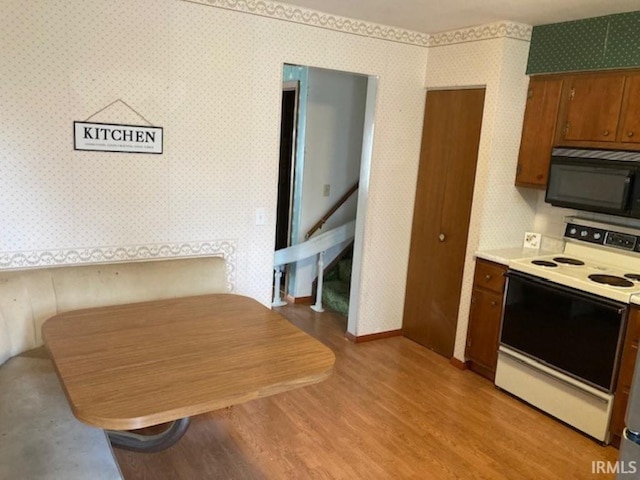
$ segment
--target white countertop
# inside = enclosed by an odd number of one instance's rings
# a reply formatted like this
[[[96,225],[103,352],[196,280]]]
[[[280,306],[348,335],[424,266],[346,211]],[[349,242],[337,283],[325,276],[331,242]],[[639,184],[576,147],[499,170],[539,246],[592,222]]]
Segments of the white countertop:
[[[490,250],[475,251],[475,257],[483,259],[507,266],[508,266],[511,260],[549,255],[560,252],[555,252],[542,250],[518,247],[512,247],[514,248],[509,248]]]

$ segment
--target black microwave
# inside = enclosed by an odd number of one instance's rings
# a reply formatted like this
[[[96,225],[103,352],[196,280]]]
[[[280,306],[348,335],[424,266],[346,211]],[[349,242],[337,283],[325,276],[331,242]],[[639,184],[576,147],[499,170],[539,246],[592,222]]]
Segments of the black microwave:
[[[640,218],[640,152],[571,149],[567,148],[554,148],[551,157],[545,201],[555,206],[628,217]]]

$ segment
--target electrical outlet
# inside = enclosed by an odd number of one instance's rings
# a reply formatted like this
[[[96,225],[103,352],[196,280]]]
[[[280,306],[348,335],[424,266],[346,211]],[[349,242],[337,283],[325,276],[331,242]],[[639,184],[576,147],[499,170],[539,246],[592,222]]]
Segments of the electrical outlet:
[[[524,239],[524,248],[540,249],[541,240],[541,233],[526,232]]]

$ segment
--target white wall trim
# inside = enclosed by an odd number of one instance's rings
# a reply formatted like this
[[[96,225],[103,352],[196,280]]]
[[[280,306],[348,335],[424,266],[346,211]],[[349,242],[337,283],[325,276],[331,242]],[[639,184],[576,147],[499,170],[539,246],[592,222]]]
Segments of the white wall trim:
[[[528,25],[512,22],[502,21],[498,22],[464,29],[450,31],[429,35],[428,43],[428,47],[433,47],[491,39],[500,38],[510,38],[530,42],[531,38],[532,27]]]
[[[177,258],[207,256],[220,256],[225,259],[227,272],[227,287],[232,293],[235,289],[236,277],[236,240],[217,240],[206,242],[190,242],[124,246],[96,247],[34,251],[10,252],[0,252],[0,270],[5,270],[89,264],[111,263],[127,261],[158,260],[169,258]]]
[[[265,0],[182,0],[191,3],[195,3],[277,19],[351,34],[384,40],[426,47],[429,40],[428,34],[403,29],[311,10],[292,5]]]

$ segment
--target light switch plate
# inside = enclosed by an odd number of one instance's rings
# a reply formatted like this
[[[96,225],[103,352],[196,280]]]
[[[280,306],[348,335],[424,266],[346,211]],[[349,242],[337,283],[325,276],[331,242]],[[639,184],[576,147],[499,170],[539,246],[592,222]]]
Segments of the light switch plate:
[[[526,232],[524,238],[524,248],[539,249],[541,242],[541,233]]]

